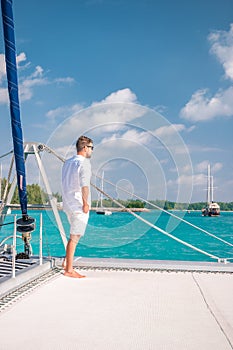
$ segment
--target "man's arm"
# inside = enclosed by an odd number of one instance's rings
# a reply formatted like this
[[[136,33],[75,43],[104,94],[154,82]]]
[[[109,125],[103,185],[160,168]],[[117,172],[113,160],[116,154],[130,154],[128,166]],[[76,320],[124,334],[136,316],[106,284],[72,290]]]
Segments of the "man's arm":
[[[89,190],[88,186],[84,186],[83,188],[82,186],[82,193],[83,207],[83,211],[84,213],[88,213],[89,211],[89,207],[88,200]]]

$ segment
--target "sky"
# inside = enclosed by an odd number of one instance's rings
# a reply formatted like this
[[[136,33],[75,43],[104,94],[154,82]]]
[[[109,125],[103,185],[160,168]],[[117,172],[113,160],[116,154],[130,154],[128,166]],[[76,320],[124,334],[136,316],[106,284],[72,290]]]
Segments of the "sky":
[[[22,126],[25,142],[45,143],[65,159],[75,154],[75,142],[82,133],[93,139],[95,147],[92,159],[93,174],[102,176],[117,186],[105,184],[105,191],[117,198],[133,198],[131,193],[146,199],[163,199],[182,202],[206,201],[207,165],[211,164],[211,173],[214,184],[214,200],[229,202],[233,201],[233,168],[232,155],[233,103],[233,6],[232,0],[83,0],[58,1],[48,0],[22,0],[13,2]],[[13,149],[12,142],[5,66],[3,33],[0,25],[0,137],[1,141],[0,156]],[[60,191],[61,169],[62,163],[46,151],[41,154],[52,191]],[[27,182],[43,185],[33,156],[29,156],[27,162]],[[3,177],[7,175],[11,155],[1,158]],[[93,182],[99,186],[99,180],[93,176]],[[93,199],[97,195],[93,190]]]

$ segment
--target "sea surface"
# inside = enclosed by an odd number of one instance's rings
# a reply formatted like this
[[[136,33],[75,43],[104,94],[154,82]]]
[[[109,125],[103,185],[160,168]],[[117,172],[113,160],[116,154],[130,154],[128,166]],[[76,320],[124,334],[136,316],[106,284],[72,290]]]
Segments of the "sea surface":
[[[154,260],[175,260],[198,261],[216,261],[216,258],[233,258],[233,247],[222,242],[204,232],[162,212],[153,209],[152,211],[138,214],[146,223],[128,213],[113,212],[111,216],[98,215],[94,212],[91,212],[89,221],[85,236],[81,238],[75,253],[76,256],[101,258],[145,259]],[[38,255],[39,251],[39,229],[40,215],[42,212],[43,222],[43,255],[48,256],[64,256],[65,252],[64,247],[51,210],[46,210],[42,211],[32,210],[27,213],[36,220],[36,228],[32,235],[31,243],[34,255]],[[171,214],[183,219],[215,236],[233,244],[233,212],[222,212],[219,217],[202,217],[200,212],[191,211],[190,213],[182,211],[172,211]],[[188,243],[205,252],[214,256],[215,258],[209,256],[184,245],[154,228],[148,225],[148,221],[152,225],[154,225],[179,239]],[[12,234],[13,230],[13,224],[3,226],[0,232],[0,242],[5,237]],[[69,237],[69,227],[66,216],[63,212],[59,212],[67,235]],[[21,217],[20,211],[12,211],[12,214],[7,216],[5,223],[12,222],[15,214]],[[22,238],[17,238],[17,253],[22,252],[24,249]],[[11,237],[6,243],[10,244],[12,239]]]

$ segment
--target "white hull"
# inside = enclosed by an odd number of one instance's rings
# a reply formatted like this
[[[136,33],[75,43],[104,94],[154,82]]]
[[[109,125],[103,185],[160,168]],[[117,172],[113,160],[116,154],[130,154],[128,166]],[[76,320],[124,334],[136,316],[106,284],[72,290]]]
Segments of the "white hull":
[[[110,215],[113,213],[111,211],[103,209],[104,210],[99,209],[101,210],[97,210],[96,213],[100,215]]]

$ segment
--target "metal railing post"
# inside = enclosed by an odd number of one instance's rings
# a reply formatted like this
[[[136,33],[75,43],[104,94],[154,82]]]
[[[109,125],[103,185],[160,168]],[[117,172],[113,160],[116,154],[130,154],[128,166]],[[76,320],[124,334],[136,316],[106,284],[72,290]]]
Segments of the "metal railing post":
[[[40,265],[42,265],[43,261],[43,253],[42,251],[43,247],[42,242],[43,244],[42,239],[42,230],[43,232],[42,227],[43,223],[42,214],[42,213],[40,213],[40,235],[39,240],[40,244],[39,253],[39,257]]]
[[[13,240],[13,244],[12,261],[12,278],[15,278],[15,273],[16,257],[16,213],[14,216],[14,227]]]

